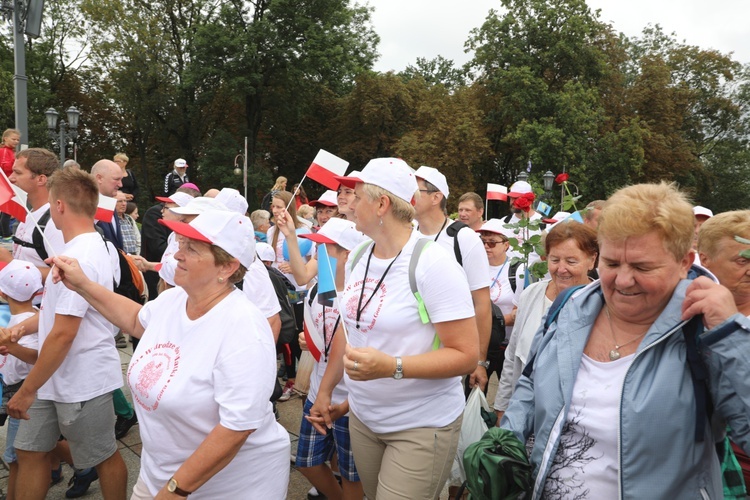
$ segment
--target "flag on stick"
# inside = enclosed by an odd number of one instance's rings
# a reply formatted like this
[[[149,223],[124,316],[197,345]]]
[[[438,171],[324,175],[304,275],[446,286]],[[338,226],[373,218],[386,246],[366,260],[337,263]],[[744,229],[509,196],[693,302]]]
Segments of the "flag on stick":
[[[111,223],[113,218],[116,205],[117,201],[116,198],[109,197],[99,194],[99,200],[95,216],[96,220],[103,222]]]
[[[317,301],[325,307],[332,307],[334,299],[336,298],[335,280],[334,271],[336,268],[337,259],[329,256],[327,252],[325,244],[318,246],[318,282]]]
[[[506,186],[504,186],[497,184],[487,183],[487,200],[494,200],[507,201],[507,195],[508,191]]]
[[[549,216],[552,207],[544,202],[539,200],[536,210],[546,216]]]
[[[26,207],[27,199],[27,193],[17,186],[12,184],[11,185],[15,195],[10,200],[0,205],[0,212],[7,213],[21,222],[25,222],[28,211]]]
[[[306,176],[323,185],[330,189],[334,190],[338,189],[339,183],[334,176],[344,176],[349,163],[342,159],[322,149],[321,149],[306,172]]]

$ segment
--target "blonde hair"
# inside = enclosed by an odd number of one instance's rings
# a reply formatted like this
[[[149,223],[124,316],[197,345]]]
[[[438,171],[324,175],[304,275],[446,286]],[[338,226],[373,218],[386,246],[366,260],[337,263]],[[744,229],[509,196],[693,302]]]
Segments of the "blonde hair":
[[[20,138],[21,134],[20,130],[12,128],[8,128],[10,129],[6,129],[3,133],[2,138],[4,140],[8,137],[14,134],[19,136]]]
[[[665,249],[673,255],[677,261],[682,260],[691,249],[694,236],[694,218],[691,204],[685,195],[679,191],[674,183],[662,182],[658,184],[641,184],[629,186],[618,190],[608,199],[603,208],[599,219],[598,234],[599,245],[601,246],[604,240],[622,241],[630,237],[638,237],[654,231],[661,237]]]
[[[697,247],[699,252],[704,254],[710,257],[714,257],[718,252],[724,238],[734,238],[736,235],[750,240],[750,210],[739,210],[722,213],[714,216],[705,221],[701,226],[698,235]]]
[[[280,177],[277,177],[276,181],[273,187],[272,186],[272,191],[280,190],[284,189],[281,186],[288,182],[287,178],[283,176],[278,176]]]
[[[299,216],[306,219],[314,217],[315,213],[315,210],[310,205],[306,204],[302,204],[297,210]]]
[[[285,191],[278,191],[274,193],[272,198],[278,198],[283,202],[295,226],[295,229],[302,227],[303,223],[298,219],[295,203],[290,203],[292,197],[292,193]],[[280,232],[279,228],[275,228],[274,234],[272,239],[271,246],[276,249]]]
[[[363,192],[372,202],[383,196],[387,196],[391,203],[391,214],[398,220],[407,223],[411,223],[415,216],[415,208],[409,203],[387,190],[373,184],[363,183]]]
[[[47,185],[49,191],[51,195],[52,199],[62,199],[71,209],[75,213],[93,218],[97,209],[99,198],[99,191],[94,176],[82,170],[76,169],[60,169],[48,178]]]
[[[130,162],[129,161],[129,157],[124,153],[120,152],[120,153],[115,154],[113,158],[114,161],[119,160],[117,159],[122,160],[126,163]]]

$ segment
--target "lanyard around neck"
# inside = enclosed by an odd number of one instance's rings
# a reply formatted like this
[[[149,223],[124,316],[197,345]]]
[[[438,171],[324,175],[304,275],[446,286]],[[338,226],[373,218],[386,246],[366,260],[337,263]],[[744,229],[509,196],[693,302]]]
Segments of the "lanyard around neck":
[[[367,278],[372,257],[374,251],[375,245],[374,243],[367,261],[358,303],[356,319],[357,324],[356,324],[358,331],[360,328],[360,320],[362,312],[370,302],[382,284],[386,276],[390,270],[393,264],[398,258],[403,250],[403,247],[389,264],[375,287],[372,293],[364,305],[362,304]]]

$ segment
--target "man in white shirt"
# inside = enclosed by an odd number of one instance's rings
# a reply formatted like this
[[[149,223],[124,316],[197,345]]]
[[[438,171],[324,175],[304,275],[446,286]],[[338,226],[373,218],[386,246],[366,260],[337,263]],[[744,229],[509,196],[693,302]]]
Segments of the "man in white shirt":
[[[44,498],[49,485],[49,464],[47,453],[54,448],[61,432],[67,438],[75,466],[81,469],[96,466],[104,499],[125,499],[128,472],[117,448],[114,432],[115,416],[112,410],[112,392],[123,385],[120,361],[114,342],[113,327],[78,294],[70,290],[61,282],[55,283],[48,275],[39,317],[26,320],[13,329],[14,335],[38,332],[40,349],[37,361],[23,385],[8,404],[8,412],[12,417],[22,419],[16,440],[19,468],[18,484],[22,484],[28,498]],[[56,172],[49,180],[51,219],[62,232],[65,242],[64,255],[76,257],[87,277],[112,290],[114,275],[112,256],[116,249],[107,249],[105,242],[95,230],[93,222],[98,202],[98,190],[94,179],[83,170],[65,169]]]
[[[477,383],[483,390],[488,382],[486,357],[489,344],[492,323],[489,287],[490,283],[488,258],[478,233],[469,227],[455,232],[451,227],[455,222],[446,217],[446,203],[449,193],[447,181],[444,175],[432,167],[422,166],[415,173],[420,193],[416,200],[415,206],[419,232],[426,237],[431,238],[447,250],[450,255],[457,258],[455,243],[457,238],[461,262],[471,291],[480,340],[480,357],[478,366],[470,377],[469,384],[472,388]],[[474,203],[470,199],[467,203]]]

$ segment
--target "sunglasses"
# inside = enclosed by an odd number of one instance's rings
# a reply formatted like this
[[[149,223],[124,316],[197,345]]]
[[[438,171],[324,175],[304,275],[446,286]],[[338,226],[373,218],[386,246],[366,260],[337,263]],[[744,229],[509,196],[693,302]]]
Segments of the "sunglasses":
[[[486,246],[491,249],[495,248],[497,244],[505,243],[508,241],[504,240],[498,241],[494,241],[482,239],[482,243]]]

